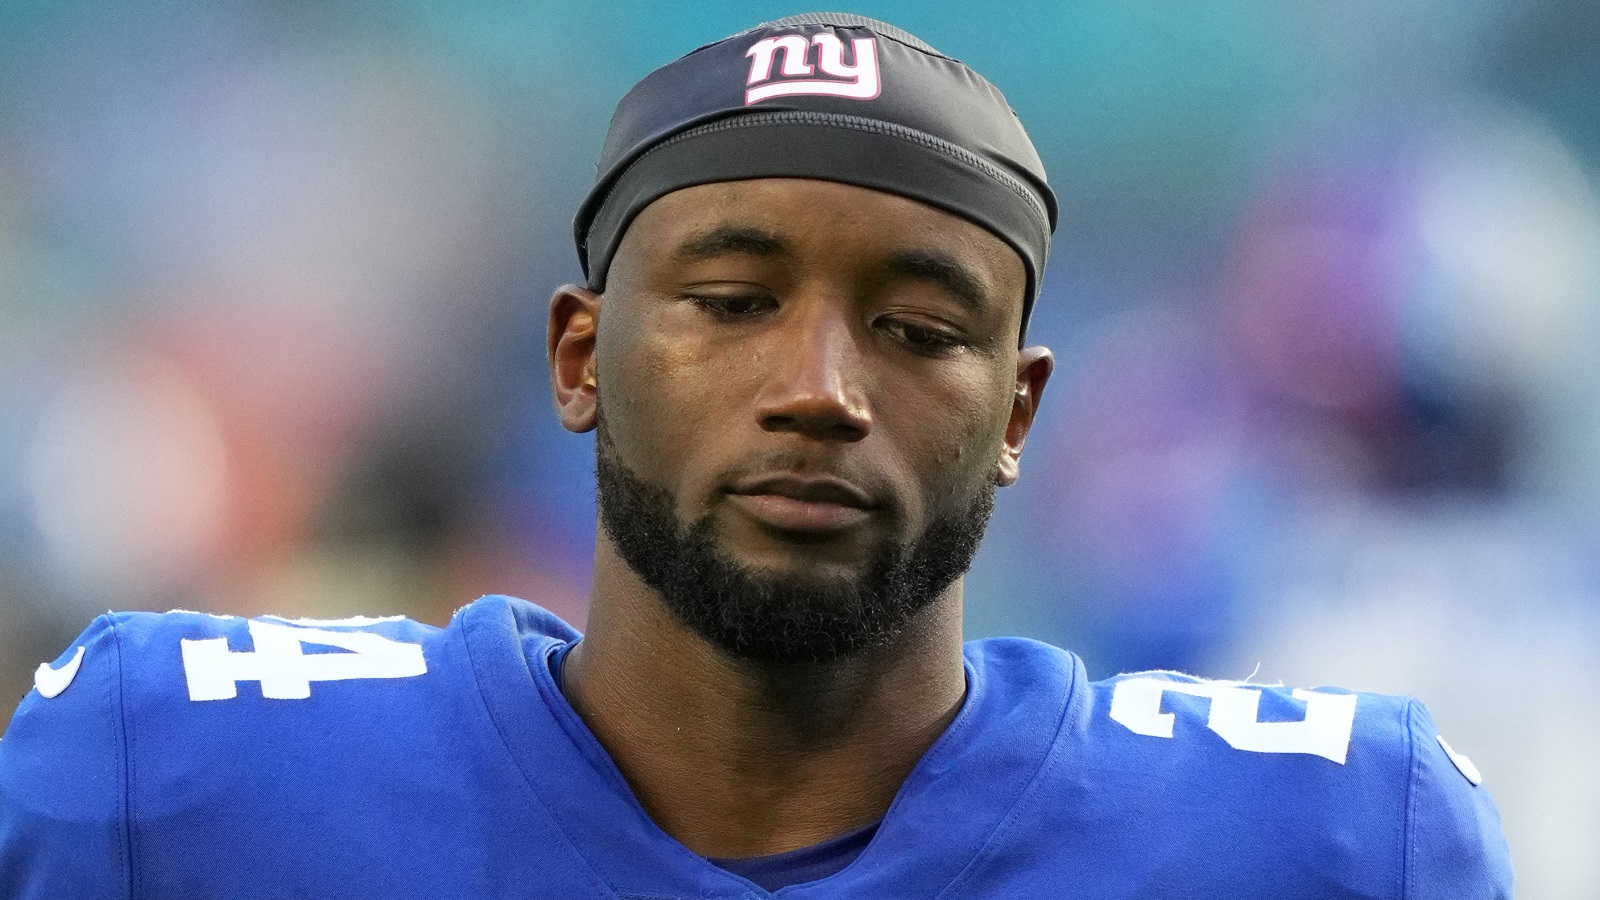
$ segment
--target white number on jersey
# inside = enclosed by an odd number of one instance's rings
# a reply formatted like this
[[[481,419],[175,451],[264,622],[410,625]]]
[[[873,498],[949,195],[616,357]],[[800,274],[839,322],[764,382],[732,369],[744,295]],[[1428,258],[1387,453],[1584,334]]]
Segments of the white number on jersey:
[[[260,681],[263,697],[274,699],[308,699],[311,682],[356,679],[404,678],[425,674],[426,666],[421,645],[394,640],[371,632],[341,632],[252,620],[248,624],[255,650],[231,653],[225,637],[181,640],[181,651],[191,701],[233,699],[237,694],[237,681]],[[305,653],[302,645],[307,643],[337,647],[347,652]]]
[[[1257,721],[1261,690],[1233,683],[1221,682],[1190,683],[1153,678],[1130,678],[1116,683],[1111,704],[1111,718],[1139,735],[1173,738],[1174,714],[1160,711],[1163,694],[1168,691],[1209,698],[1210,708],[1207,726],[1235,749],[1264,753],[1300,753],[1320,756],[1344,765],[1352,732],[1357,695],[1294,689],[1291,696],[1307,705],[1302,721],[1276,722]]]

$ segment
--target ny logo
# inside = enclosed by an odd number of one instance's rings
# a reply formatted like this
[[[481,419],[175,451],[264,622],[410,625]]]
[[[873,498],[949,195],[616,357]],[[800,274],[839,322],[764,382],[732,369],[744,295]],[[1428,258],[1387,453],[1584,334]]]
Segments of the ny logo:
[[[832,33],[819,33],[808,42],[804,36],[793,34],[767,38],[753,44],[746,54],[751,60],[745,104],[749,105],[774,97],[800,95],[821,95],[870,100],[878,96],[881,87],[874,38],[852,39],[853,65],[845,64],[843,42]],[[807,55],[812,43],[817,47],[816,67],[828,78],[810,78],[815,70]],[[774,61],[781,50],[782,63],[777,76],[773,74]]]

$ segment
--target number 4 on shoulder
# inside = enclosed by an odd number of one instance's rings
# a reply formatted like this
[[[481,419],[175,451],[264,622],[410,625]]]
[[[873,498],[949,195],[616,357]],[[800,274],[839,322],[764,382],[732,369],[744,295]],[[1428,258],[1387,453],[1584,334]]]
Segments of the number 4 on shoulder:
[[[252,620],[247,624],[254,644],[254,651],[230,652],[226,638],[182,639],[181,652],[191,701],[235,699],[238,681],[260,681],[263,697],[271,699],[308,699],[311,682],[359,679],[405,678],[425,674],[426,665],[420,644],[399,641],[365,631],[342,632]],[[304,643],[337,647],[346,652],[304,653]]]

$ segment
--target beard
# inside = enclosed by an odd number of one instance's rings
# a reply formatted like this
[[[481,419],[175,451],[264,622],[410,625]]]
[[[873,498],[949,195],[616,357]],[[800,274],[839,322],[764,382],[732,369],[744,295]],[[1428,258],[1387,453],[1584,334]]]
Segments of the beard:
[[[759,570],[740,564],[719,546],[708,514],[685,528],[679,524],[671,494],[639,477],[620,460],[602,419],[597,434],[596,474],[599,520],[626,564],[660,595],[675,618],[707,641],[734,657],[765,663],[825,662],[888,646],[971,565],[993,509],[994,484],[986,480],[957,511],[934,519],[917,539],[907,543],[888,543],[874,554],[858,575],[827,578]]]

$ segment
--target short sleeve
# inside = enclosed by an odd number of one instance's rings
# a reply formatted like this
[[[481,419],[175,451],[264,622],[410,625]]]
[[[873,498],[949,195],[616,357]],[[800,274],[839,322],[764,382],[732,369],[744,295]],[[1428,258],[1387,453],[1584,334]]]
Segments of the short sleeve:
[[[41,670],[0,741],[0,897],[17,900],[126,898],[129,894],[125,799],[125,756],[121,717],[120,674],[116,629],[111,616],[100,616],[46,671]]]
[[[1447,749],[1426,709],[1414,700],[1408,708],[1408,722],[1413,755],[1406,828],[1406,899],[1411,900],[1509,900],[1512,896],[1512,870],[1509,851],[1497,810],[1473,764]]]

